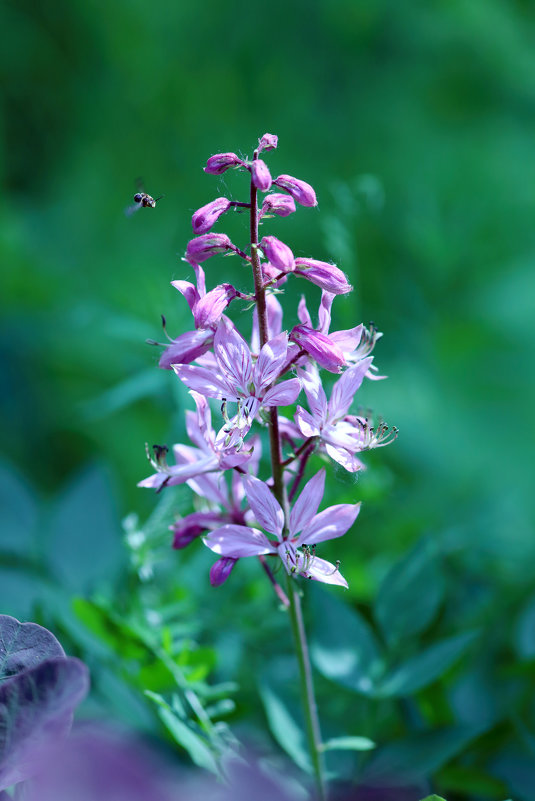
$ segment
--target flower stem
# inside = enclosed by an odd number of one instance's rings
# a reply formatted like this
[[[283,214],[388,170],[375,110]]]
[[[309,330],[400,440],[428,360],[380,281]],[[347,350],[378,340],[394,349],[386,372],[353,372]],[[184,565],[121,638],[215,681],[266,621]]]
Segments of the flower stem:
[[[318,801],[324,801],[327,797],[324,776],[324,764],[318,713],[314,690],[313,681],[306,634],[304,626],[299,589],[294,578],[287,574],[287,592],[290,603],[289,612],[295,648],[298,664],[307,737],[310,756],[315,777]]]
[[[312,672],[298,586],[293,577],[287,574],[287,592],[289,603],[288,607],[298,665],[308,744],[316,785],[318,801],[326,801],[326,791],[319,719],[312,677]],[[261,347],[268,341],[268,326],[264,283],[258,251],[258,208],[257,189],[251,179],[250,200],[250,228],[251,262],[253,272],[260,342]],[[284,511],[287,523],[289,516],[288,499],[283,480],[283,471],[281,443],[278,421],[278,407],[270,407],[269,430],[273,483],[273,493]],[[252,159],[259,158],[256,150]]]

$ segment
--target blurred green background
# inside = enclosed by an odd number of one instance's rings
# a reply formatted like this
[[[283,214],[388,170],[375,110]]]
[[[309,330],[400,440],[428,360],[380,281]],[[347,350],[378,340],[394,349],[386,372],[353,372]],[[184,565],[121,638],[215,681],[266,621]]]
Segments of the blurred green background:
[[[360,400],[401,429],[396,444],[368,456],[369,471],[355,485],[337,471],[329,487],[330,501],[343,496],[366,500],[357,528],[337,549],[355,603],[369,604],[390,564],[424,534],[437,543],[449,569],[450,595],[441,614],[453,624],[475,617],[498,633],[535,591],[533,519],[534,364],[535,210],[535,6],[525,0],[367,0],[341,0],[204,3],[58,0],[54,3],[6,0],[0,5],[2,87],[0,229],[2,336],[1,442],[5,462],[1,488],[7,519],[1,599],[5,613],[29,613],[30,593],[16,601],[12,575],[32,548],[68,550],[98,567],[98,542],[108,536],[117,552],[102,559],[121,560],[121,518],[134,509],[143,517],[155,506],[155,496],[134,486],[147,474],[144,441],[173,443],[182,433],[182,408],[189,401],[170,373],[157,370],[157,351],[143,340],[161,337],[159,314],[165,313],[171,335],[190,329],[190,311],[168,282],[187,275],[180,258],[191,235],[191,212],[220,194],[242,200],[246,189],[240,173],[214,178],[201,171],[209,154],[228,150],[249,156],[262,133],[277,133],[280,148],[266,157],[273,174],[290,173],[313,184],[320,204],[272,224],[269,231],[288,242],[295,254],[335,261],[349,276],[356,292],[334,302],[335,329],[373,320],[385,335],[376,348],[376,362],[389,381],[366,384]],[[245,290],[249,284],[235,259],[217,259],[205,265],[209,286],[229,279]],[[140,175],[151,195],[166,195],[155,209],[124,217]],[[57,497],[70,499],[71,511],[62,509],[76,546],[66,533],[59,544],[43,530],[57,519]],[[217,225],[245,245],[247,220],[237,215]],[[285,299],[288,328],[303,284],[289,287]],[[79,591],[71,566],[56,574]],[[94,482],[95,494],[75,494],[83,482]],[[535,621],[527,634],[535,658]],[[306,287],[312,309],[320,292]],[[512,647],[512,635],[504,633],[504,654]],[[106,505],[107,529],[98,516]],[[176,566],[183,555],[169,554]],[[29,566],[39,574],[39,558]]]

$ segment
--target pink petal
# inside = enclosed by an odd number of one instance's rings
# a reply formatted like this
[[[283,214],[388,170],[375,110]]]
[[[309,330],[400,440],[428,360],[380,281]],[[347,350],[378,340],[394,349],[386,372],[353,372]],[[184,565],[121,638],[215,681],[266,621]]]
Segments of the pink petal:
[[[301,390],[301,384],[299,379],[293,378],[282,382],[271,388],[265,395],[262,401],[264,406],[272,406],[289,405],[295,402]]]
[[[251,380],[253,367],[249,347],[241,335],[229,319],[223,316],[219,323],[214,340],[214,350],[224,376],[231,386],[238,388],[246,395],[248,394],[248,385]]]
[[[256,390],[260,394],[264,391],[266,387],[273,383],[285,365],[287,360],[288,338],[286,332],[283,332],[266,343],[260,351],[257,362],[254,369],[254,382]]]
[[[368,369],[373,360],[371,356],[362,360],[352,367],[346,370],[336,382],[333,388],[328,406],[329,419],[335,419],[342,417],[347,413],[352,402],[355,394],[359,388]]]
[[[296,548],[304,544],[313,545],[319,542],[343,536],[352,525],[357,517],[360,510],[360,503],[355,504],[342,504],[329,507],[314,517],[310,524],[302,532],[296,542]]]
[[[302,324],[309,326],[311,328],[313,328],[312,321],[306,304],[306,300],[304,295],[302,295],[298,305],[298,317]]]
[[[246,497],[258,523],[267,531],[277,536],[280,541],[282,529],[284,524],[284,514],[282,509],[273,494],[264,482],[253,476],[244,476],[243,481]]]
[[[163,369],[171,369],[173,364],[188,364],[203,355],[213,345],[213,330],[200,329],[186,332],[178,336],[171,344],[167,345],[161,355],[159,362],[159,367]]]
[[[351,354],[358,346],[361,340],[364,327],[361,323],[359,326],[349,329],[332,332],[329,336],[332,341],[346,354]]]
[[[308,481],[300,494],[291,511],[289,527],[291,536],[295,536],[308,525],[317,512],[320,503],[323,497],[325,484],[325,470],[321,469],[313,478]]]
[[[307,576],[314,580],[329,584],[341,586],[348,588],[348,584],[344,577],[341,575],[336,566],[326,560],[314,557],[311,561],[307,571]]]
[[[228,524],[209,533],[203,539],[204,544],[219,555],[236,558],[272,553],[277,551],[274,546],[263,533],[250,527],[232,524]]]
[[[362,461],[353,453],[342,447],[336,446],[329,443],[325,443],[325,449],[328,455],[335,461],[342,466],[349,472],[356,472],[360,470],[366,469],[366,467]]]
[[[171,282],[171,285],[177,289],[185,298],[192,312],[200,297],[196,287],[190,282],[183,280],[176,280]]]
[[[327,412],[327,399],[320,380],[319,374],[316,370],[312,371],[299,370],[298,374],[305,392],[309,406],[317,424],[320,425],[325,421]]]
[[[209,397],[218,398],[223,398],[234,397],[234,389],[225,382],[210,370],[206,368],[188,365],[173,364],[172,366],[175,372],[182,382],[191,389]]]
[[[304,410],[301,406],[297,406],[297,409],[294,418],[301,434],[307,438],[321,435],[320,434],[320,428],[316,420],[308,411]]]

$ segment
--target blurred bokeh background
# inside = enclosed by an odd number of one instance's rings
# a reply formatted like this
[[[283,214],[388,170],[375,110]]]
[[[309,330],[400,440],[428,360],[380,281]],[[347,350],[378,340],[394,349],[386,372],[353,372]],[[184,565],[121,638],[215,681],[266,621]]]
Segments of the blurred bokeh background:
[[[361,402],[401,428],[397,443],[368,457],[369,470],[355,483],[334,472],[328,499],[365,499],[358,527],[335,551],[351,584],[350,598],[365,611],[390,565],[423,537],[440,551],[449,581],[441,624],[491,626],[505,660],[535,659],[533,509],[535,228],[535,7],[525,0],[371,1],[339,0],[205,3],[121,1],[106,5],[78,0],[4,0],[0,7],[2,84],[0,238],[2,496],[6,523],[0,544],[0,599],[4,613],[30,615],[42,601],[37,578],[53,550],[53,576],[73,594],[94,586],[103,570],[120,570],[124,554],[120,520],[133,511],[148,516],[157,500],[135,484],[147,474],[143,443],[177,441],[187,398],[170,373],[157,370],[158,352],[144,341],[161,338],[160,313],[174,336],[190,328],[189,310],[169,282],[187,274],[180,258],[191,235],[191,212],[220,194],[240,200],[247,189],[240,173],[214,178],[201,171],[209,154],[230,150],[247,156],[265,131],[279,135],[279,149],[267,157],[273,174],[290,173],[313,184],[320,203],[270,227],[300,255],[335,261],[350,277],[356,292],[334,303],[336,329],[372,320],[385,335],[376,348],[376,364],[390,379],[364,387]],[[245,290],[249,284],[236,259],[218,258],[205,265],[210,285],[229,279]],[[152,195],[165,195],[155,209],[124,216],[140,176]],[[216,228],[246,242],[247,220],[236,214]],[[297,281],[284,296],[289,327],[303,285]],[[169,553],[170,564],[178,571],[183,554]],[[306,287],[312,309],[320,292]],[[231,584],[217,591],[230,604]],[[195,581],[205,587],[206,572]]]

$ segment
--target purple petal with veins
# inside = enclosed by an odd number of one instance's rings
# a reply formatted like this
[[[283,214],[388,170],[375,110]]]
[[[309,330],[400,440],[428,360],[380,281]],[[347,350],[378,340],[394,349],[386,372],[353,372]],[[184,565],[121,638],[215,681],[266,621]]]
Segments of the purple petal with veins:
[[[280,541],[281,534],[284,523],[284,515],[283,510],[271,491],[264,482],[252,476],[244,476],[243,481],[246,497],[258,523],[267,531],[277,536]]]
[[[226,383],[224,379],[206,368],[196,366],[181,364],[172,365],[175,372],[182,382],[189,388],[207,396],[220,399],[234,396],[234,390],[232,386]]]
[[[230,386],[240,389],[245,396],[249,395],[248,386],[252,377],[253,366],[249,347],[244,339],[228,318],[223,317],[218,326],[214,340],[214,351],[220,367]],[[230,395],[236,395],[236,391]]]
[[[331,539],[337,538],[344,535],[354,522],[360,510],[360,503],[356,504],[343,504],[332,506],[320,512],[302,532],[296,542],[296,547],[303,544],[310,545]]]
[[[264,396],[262,403],[265,406],[272,406],[289,405],[295,402],[301,390],[301,385],[299,379],[295,378],[280,383],[271,388]]]
[[[320,503],[324,493],[325,483],[325,469],[321,469],[313,478],[308,481],[300,494],[291,511],[289,526],[291,536],[295,536],[310,523],[316,514]]]
[[[275,552],[275,547],[262,532],[250,527],[232,524],[228,524],[207,534],[203,539],[205,545],[220,556],[227,556],[235,558],[266,554]]]

